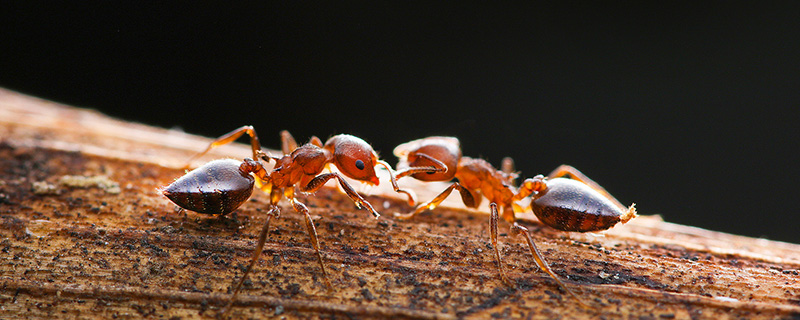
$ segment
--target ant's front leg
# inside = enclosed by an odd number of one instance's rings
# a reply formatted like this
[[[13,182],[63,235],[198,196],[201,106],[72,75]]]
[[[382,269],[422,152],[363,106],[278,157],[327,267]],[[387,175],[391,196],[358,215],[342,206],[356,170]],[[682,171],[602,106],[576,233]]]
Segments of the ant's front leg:
[[[402,193],[407,195],[408,199],[407,201],[409,205],[413,207],[415,205],[416,199],[415,201],[416,196],[413,190],[409,191],[402,189],[400,189],[397,183],[397,179],[400,179],[389,164],[384,161],[380,160],[376,163],[385,167],[389,174],[391,183],[395,192],[398,193]]]
[[[399,171],[396,175],[396,180],[406,176],[415,174],[420,173],[427,173],[431,174],[439,172],[445,173],[449,170],[445,163],[431,156],[424,153],[417,153],[416,156],[422,158],[426,159],[434,163],[434,165],[430,166],[409,167]]]
[[[475,194],[457,182],[454,182],[432,200],[426,203],[420,204],[415,211],[405,214],[395,213],[396,218],[405,220],[410,219],[422,212],[435,209],[441,202],[449,196],[453,189],[458,189],[463,202],[467,207],[474,208],[478,205],[481,195]]]
[[[366,208],[377,219],[380,215],[369,202],[368,202],[360,195],[344,180],[340,174],[333,172],[335,173],[327,173],[321,174],[315,177],[304,186],[301,185],[300,191],[306,193],[313,193],[317,191],[330,179],[336,178],[345,192],[356,205],[358,208]]]
[[[188,160],[185,168],[188,168],[194,160],[202,156],[214,148],[230,143],[234,141],[246,133],[250,136],[250,141],[253,154],[253,159],[259,159],[259,155],[261,151],[260,143],[253,126],[245,125],[226,134],[218,138],[214,141],[202,152],[194,156]]]
[[[415,194],[411,191],[400,189],[397,182],[400,178],[418,173],[427,173],[446,172],[447,168],[442,162],[435,159],[430,159],[436,162],[439,167],[430,166],[428,167],[414,167],[406,168],[398,172],[394,172],[390,165],[384,161],[379,161],[376,163],[382,165],[388,170],[390,177],[390,181],[396,193],[405,193],[408,197],[408,203],[411,207],[415,206]]]

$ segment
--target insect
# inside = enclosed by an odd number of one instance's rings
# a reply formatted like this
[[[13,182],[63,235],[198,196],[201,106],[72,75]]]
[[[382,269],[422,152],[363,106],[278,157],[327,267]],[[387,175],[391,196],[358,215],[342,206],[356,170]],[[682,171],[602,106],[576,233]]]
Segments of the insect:
[[[273,157],[262,151],[256,132],[252,126],[243,126],[220,137],[210,144],[206,150],[193,157],[190,162],[214,148],[234,141],[244,134],[249,134],[253,156],[240,161],[229,159],[212,161],[188,173],[162,189],[163,194],[181,208],[202,213],[224,215],[233,211],[249,198],[255,186],[271,195],[267,220],[259,235],[259,239],[249,265],[234,290],[229,307],[234,302],[245,279],[256,263],[265,243],[271,217],[279,217],[280,209],[277,202],[286,197],[295,211],[304,215],[311,243],[315,250],[326,285],[331,288],[322,258],[314,224],[306,206],[295,198],[295,188],[304,193],[314,193],[330,180],[335,178],[349,198],[360,208],[364,208],[378,219],[379,213],[343,179],[342,175],[377,186],[380,182],[375,172],[375,165],[384,165],[392,173],[391,167],[385,162],[379,160],[375,151],[363,140],[351,135],[341,134],[332,137],[323,145],[320,139],[312,137],[309,143],[299,146],[287,131],[281,132],[283,157]],[[339,172],[321,173],[331,164],[335,165]],[[270,171],[263,166],[271,160],[277,162]],[[398,192],[406,192],[397,188],[395,178],[391,176],[392,182]],[[421,170],[440,170],[435,167]]]
[[[467,207],[476,208],[484,196],[491,202],[490,235],[500,276],[505,283],[511,283],[504,269],[497,243],[497,229],[499,210],[503,219],[511,223],[512,234],[521,234],[525,236],[532,255],[537,265],[548,274],[567,292],[584,305],[581,299],[560,280],[550,267],[533,241],[527,228],[517,223],[515,213],[531,209],[541,222],[557,230],[585,232],[609,229],[619,222],[624,223],[637,216],[634,204],[627,208],[598,184],[571,166],[562,165],[546,177],[540,175],[527,179],[517,188],[513,183],[517,176],[513,171],[513,162],[508,158],[503,161],[503,170],[498,170],[484,160],[462,156],[458,139],[451,137],[428,137],[399,145],[393,152],[401,159],[397,169],[446,165],[447,170],[436,172],[415,172],[410,176],[423,181],[448,181],[455,178],[459,181],[454,182],[432,200],[418,205],[412,213],[396,214],[397,219],[409,219],[426,210],[433,210],[455,189],[459,191],[462,201]],[[515,203],[530,196],[530,206],[524,209]]]

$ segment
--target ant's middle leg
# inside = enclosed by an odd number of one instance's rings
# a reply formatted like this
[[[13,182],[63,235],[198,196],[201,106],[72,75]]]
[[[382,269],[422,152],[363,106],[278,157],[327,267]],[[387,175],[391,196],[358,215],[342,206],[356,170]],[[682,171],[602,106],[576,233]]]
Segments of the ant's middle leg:
[[[506,157],[502,159],[501,166],[501,170],[503,173],[510,174],[514,173],[515,168],[514,159],[510,157]]]
[[[282,151],[284,155],[288,155],[289,154],[293,151],[298,148],[298,145],[296,141],[293,137],[287,130],[284,130],[280,132],[281,137],[281,141]]]
[[[188,168],[191,162],[207,153],[213,148],[233,142],[241,136],[246,133],[250,136],[250,141],[253,154],[253,158],[251,159],[257,160],[261,151],[260,143],[253,126],[245,125],[226,134],[218,138],[209,145],[203,152],[199,153],[188,160],[186,167]]]
[[[502,158],[501,167],[501,171],[503,172],[506,183],[512,186],[516,186],[515,180],[519,177],[519,172],[515,172],[515,164],[513,158],[509,157]]]
[[[315,228],[314,223],[309,213],[307,206],[293,198],[289,198],[290,201],[295,211],[304,214],[307,229],[312,245],[315,250],[322,272],[323,279],[328,288],[331,289],[332,287],[328,279],[327,273],[323,261],[317,234]]]
[[[298,148],[299,146],[294,137],[286,130],[280,131],[281,139],[281,143],[282,151],[283,155],[288,155]],[[323,145],[320,139],[316,136],[312,136],[309,141],[309,143],[322,148]]]
[[[498,241],[498,212],[496,203],[493,202],[489,204],[491,209],[490,224],[490,236],[492,244],[495,254],[497,266],[502,280],[508,285],[512,285],[512,283],[509,279],[507,275],[503,266],[501,257],[499,252]]]

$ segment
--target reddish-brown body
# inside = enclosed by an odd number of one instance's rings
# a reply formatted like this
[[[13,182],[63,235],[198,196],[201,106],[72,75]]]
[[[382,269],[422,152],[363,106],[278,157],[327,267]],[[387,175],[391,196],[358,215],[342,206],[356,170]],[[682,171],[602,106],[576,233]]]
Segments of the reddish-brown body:
[[[599,197],[596,192],[585,184],[572,179],[562,178],[548,180],[547,189],[538,194],[535,200],[531,202],[532,211],[541,222],[556,229],[564,231],[590,232],[608,229],[621,222],[621,218],[627,213],[605,197]]]
[[[514,199],[516,193],[514,189],[510,184],[510,180],[513,180],[510,174],[498,170],[485,160],[477,158],[462,157],[458,164],[455,176],[461,185],[471,192],[475,201],[471,207],[477,207],[481,201],[481,196],[486,197],[488,201],[498,204],[502,208],[511,209],[510,205]]]
[[[212,161],[188,173],[161,190],[166,197],[176,204],[183,208],[205,214],[217,214],[224,215],[233,211],[249,198],[252,193],[255,179],[246,171],[242,169],[242,161],[230,159]]]
[[[378,164],[377,155],[368,144],[361,139],[350,135],[338,135],[330,138],[324,146],[315,136],[309,143],[298,147],[287,131],[283,133],[284,150],[292,151],[278,158],[268,156],[261,150],[254,128],[245,126],[219,138],[198,156],[204,154],[213,148],[233,141],[244,133],[250,134],[254,160],[249,158],[242,161],[230,159],[212,161],[188,173],[161,190],[173,202],[185,209],[208,214],[226,214],[238,208],[251,194],[256,181],[261,189],[271,194],[271,205],[275,206],[280,199],[285,196],[296,206],[298,202],[294,198],[293,188],[297,185],[302,192],[315,192],[328,180],[336,178],[348,194],[358,205],[366,207],[376,218],[379,214],[345,182],[338,173],[321,174],[329,164],[335,164],[343,174],[351,178],[373,184],[378,184],[379,180],[374,171],[374,166]],[[267,171],[259,160],[269,161],[274,160],[276,164],[271,171]]]
[[[350,178],[376,185],[380,182],[373,168],[379,164],[391,169],[385,162],[380,161],[370,145],[360,138],[344,134],[331,137],[324,145],[314,136],[309,143],[299,147],[288,132],[282,132],[282,148],[284,155],[280,157],[269,156],[261,150],[258,138],[252,126],[244,126],[217,139],[204,151],[196,156],[204,154],[213,148],[234,141],[245,133],[250,136],[253,158],[242,161],[230,160],[215,160],[192,171],[161,190],[167,197],[182,208],[203,213],[224,215],[238,208],[251,195],[254,185],[271,195],[267,222],[262,230],[249,266],[233,290],[230,306],[236,298],[242,284],[258,259],[265,243],[271,217],[279,215],[278,201],[283,198],[288,199],[294,210],[304,215],[308,232],[322,271],[323,279],[330,288],[322,258],[314,224],[307,207],[296,199],[294,193],[295,187],[305,193],[312,193],[318,190],[329,180],[336,179],[341,187],[357,206],[367,209],[377,218],[380,214],[343,179],[342,174]],[[276,162],[272,170],[266,170],[263,163],[272,160]],[[331,164],[335,165],[339,172],[322,173]],[[392,183],[396,186],[393,176]]]
[[[396,177],[402,177],[405,170],[414,170],[419,167],[426,166],[430,167],[445,166],[446,171],[436,173],[422,172],[410,175],[418,180],[427,181],[448,181],[454,178],[458,180],[430,202],[418,206],[414,213],[397,216],[407,219],[425,210],[432,210],[448,196],[453,189],[457,189],[461,194],[462,200],[467,207],[476,208],[484,197],[501,207],[505,219],[514,222],[512,203],[525,196],[517,196],[517,191],[512,185],[517,174],[498,170],[485,160],[477,158],[464,157],[461,152],[458,139],[453,137],[428,137],[403,144],[395,148],[394,152],[400,159],[398,167],[401,171]]]
[[[423,211],[435,209],[454,189],[458,189],[466,206],[475,208],[479,205],[482,196],[489,200],[491,209],[490,225],[491,237],[501,278],[510,283],[504,271],[497,244],[497,234],[498,206],[504,219],[512,224],[512,231],[519,232],[525,236],[537,265],[557,281],[562,288],[581,301],[559,278],[549,267],[530,236],[527,229],[516,222],[515,209],[522,210],[514,203],[526,197],[531,196],[530,209],[545,224],[558,230],[583,232],[605,230],[620,222],[625,222],[636,216],[633,206],[626,209],[604,189],[576,169],[569,166],[561,166],[549,175],[549,179],[541,175],[525,180],[519,188],[512,186],[516,176],[511,167],[513,162],[509,159],[504,161],[504,170],[498,170],[484,160],[462,157],[457,138],[447,137],[430,137],[399,145],[394,152],[401,159],[398,168],[406,166],[408,171],[419,165],[445,166],[447,170],[443,173],[428,174],[418,173],[411,176],[424,181],[447,181],[453,178],[459,179],[432,200],[418,206],[414,212],[407,214],[396,214],[400,219],[408,219]],[[560,177],[571,175],[575,180]],[[398,173],[398,178],[402,177],[404,173]]]
[[[270,175],[270,181],[273,187],[278,188],[284,188],[295,185],[307,185],[315,176],[323,171],[329,158],[324,149],[322,149],[312,144],[306,144],[296,149],[290,154],[276,159],[276,164]]]

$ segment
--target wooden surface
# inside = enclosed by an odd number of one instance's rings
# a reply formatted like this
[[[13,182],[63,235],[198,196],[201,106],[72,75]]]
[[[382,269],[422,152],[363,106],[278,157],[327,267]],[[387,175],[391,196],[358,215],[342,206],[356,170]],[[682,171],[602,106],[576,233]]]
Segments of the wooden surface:
[[[325,290],[301,217],[284,204],[281,218],[273,221],[267,248],[231,314],[237,318],[315,318],[606,318],[675,319],[690,318],[800,318],[800,245],[742,237],[664,222],[656,216],[643,216],[602,234],[564,233],[544,227],[528,216],[533,236],[553,268],[592,308],[582,308],[534,265],[521,237],[500,236],[502,253],[516,287],[508,287],[499,280],[488,239],[488,216],[485,212],[443,207],[411,221],[395,221],[391,213],[410,209],[383,186],[369,191],[368,200],[383,214],[377,221],[364,211],[357,211],[349,200],[333,187],[301,199],[312,209],[334,290]],[[190,212],[180,212],[156,190],[183,174],[179,168],[188,157],[205,147],[209,140],[174,131],[114,120],[94,112],[66,107],[0,89],[0,319],[43,318],[124,318],[186,319],[212,317],[226,303],[233,281],[241,276],[264,218],[268,197],[258,192],[231,217],[213,218]],[[239,145],[218,149],[204,160],[222,157],[244,158],[249,154],[248,147]],[[425,185],[407,180],[423,201],[443,188],[443,184]],[[265,146],[279,146],[278,137],[260,137]],[[458,195],[453,195],[448,203],[457,207]],[[219,128],[221,134],[234,128]]]

